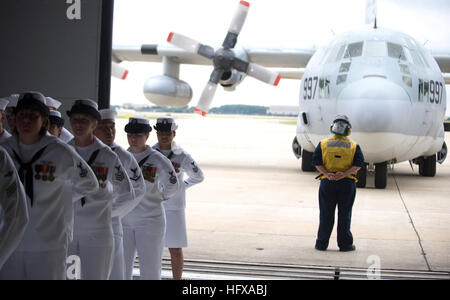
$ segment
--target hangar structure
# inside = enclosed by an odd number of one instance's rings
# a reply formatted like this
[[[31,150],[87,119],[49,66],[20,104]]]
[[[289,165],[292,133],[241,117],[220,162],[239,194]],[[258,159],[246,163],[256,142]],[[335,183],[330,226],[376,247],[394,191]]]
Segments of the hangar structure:
[[[0,56],[2,60],[2,66],[0,70],[0,97],[6,97],[13,93],[32,90],[41,92],[64,103],[59,110],[63,112],[69,109],[73,100],[78,98],[89,98],[98,102],[100,108],[109,108],[113,16],[114,0],[1,0],[0,5]]]

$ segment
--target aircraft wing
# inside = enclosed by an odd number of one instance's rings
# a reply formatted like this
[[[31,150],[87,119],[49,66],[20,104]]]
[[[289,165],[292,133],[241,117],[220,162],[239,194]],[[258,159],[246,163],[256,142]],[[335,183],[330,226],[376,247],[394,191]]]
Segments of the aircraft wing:
[[[163,56],[170,57],[174,62],[182,64],[211,65],[211,61],[199,55],[191,53],[176,47],[169,44],[158,45],[154,44],[145,44],[138,46],[113,46],[113,59],[115,62],[130,61],[153,62],[162,62]],[[243,51],[247,54],[249,61],[266,67],[277,68],[305,68],[309,60],[316,50],[312,49],[287,49],[265,48],[243,48]]]
[[[442,73],[443,76],[445,81],[445,84],[450,84],[450,73]]]
[[[441,70],[441,72],[446,73],[450,73],[450,55],[448,54],[433,54],[434,59],[435,59],[439,66]]]
[[[450,84],[450,55],[448,54],[433,54],[434,59],[435,59],[439,66],[443,76],[446,84]]]

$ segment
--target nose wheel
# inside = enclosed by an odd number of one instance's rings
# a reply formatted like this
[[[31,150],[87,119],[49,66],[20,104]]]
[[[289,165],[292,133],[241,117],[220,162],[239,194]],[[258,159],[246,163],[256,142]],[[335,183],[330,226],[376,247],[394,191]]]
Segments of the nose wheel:
[[[375,164],[375,188],[379,189],[383,189],[386,188],[387,182],[387,162],[381,162],[383,163],[379,163]]]
[[[382,162],[384,163],[379,163],[375,164],[374,172],[375,188],[379,189],[383,189],[386,188],[387,182],[387,162]],[[367,164],[359,170],[357,174],[357,177],[358,181],[356,185],[358,186],[356,187],[362,188],[366,187],[367,177]]]
[[[358,170],[356,178],[357,176],[358,181],[356,184],[357,187],[360,188],[365,188],[366,184],[367,170],[367,164],[365,164],[363,168],[362,166],[359,171]]]
[[[421,176],[428,177],[434,177],[436,174],[436,154],[433,155],[424,157],[423,157],[419,164],[419,173]]]

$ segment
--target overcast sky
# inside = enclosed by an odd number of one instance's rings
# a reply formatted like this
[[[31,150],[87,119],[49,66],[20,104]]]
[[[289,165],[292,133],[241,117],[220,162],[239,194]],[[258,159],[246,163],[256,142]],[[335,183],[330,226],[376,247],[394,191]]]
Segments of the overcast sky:
[[[321,46],[333,38],[333,35],[370,25],[365,25],[365,0],[249,0],[250,10],[245,24],[239,37],[237,46],[308,48]],[[144,43],[157,44],[165,43],[168,33],[174,31],[188,36],[210,46],[219,46],[224,38],[239,1],[233,0],[115,0],[114,28],[113,43],[117,45],[139,45]],[[409,34],[434,52],[450,52],[450,0],[377,0],[377,16],[378,26],[395,29]],[[300,81],[282,79],[278,87],[269,86],[254,79],[247,77],[234,92],[226,92],[219,86],[212,106],[228,104],[281,105],[298,105]],[[127,102],[144,104],[149,103],[143,95],[143,85],[147,77],[162,74],[161,63],[130,63],[124,63],[130,72],[126,81],[112,78],[111,103],[116,104]],[[192,66],[182,65],[180,78],[190,84],[195,94],[189,105],[195,106],[212,70],[212,66]]]

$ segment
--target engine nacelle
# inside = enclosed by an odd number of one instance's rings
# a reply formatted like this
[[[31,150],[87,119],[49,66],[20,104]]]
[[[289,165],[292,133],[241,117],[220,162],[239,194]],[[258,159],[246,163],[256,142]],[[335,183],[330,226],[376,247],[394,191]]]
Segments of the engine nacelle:
[[[234,91],[238,85],[242,82],[246,75],[247,74],[234,70],[230,71],[228,71],[223,73],[220,83],[224,89],[224,90],[229,91]]]
[[[151,77],[145,82],[143,90],[145,97],[151,102],[156,105],[162,106],[177,107],[182,107],[187,105],[191,101],[193,94],[192,89],[189,84],[183,81],[169,76],[164,75],[160,75]]]
[[[220,83],[226,91],[234,91],[237,85],[239,85],[245,77],[246,75],[247,74],[234,70],[230,71],[228,71],[223,73]]]

